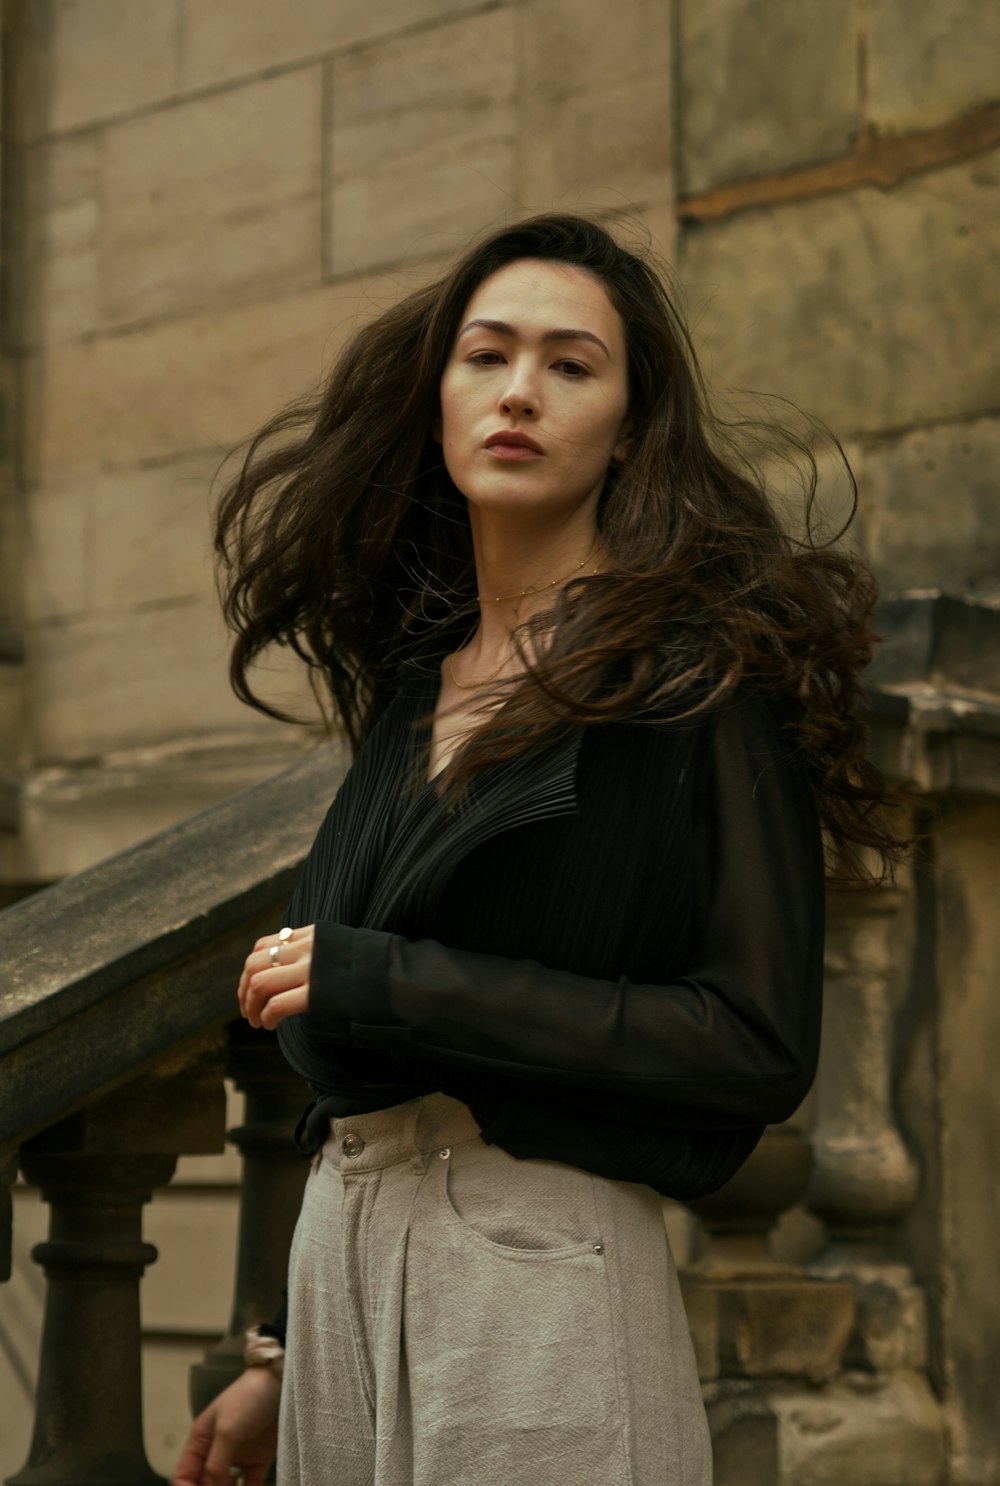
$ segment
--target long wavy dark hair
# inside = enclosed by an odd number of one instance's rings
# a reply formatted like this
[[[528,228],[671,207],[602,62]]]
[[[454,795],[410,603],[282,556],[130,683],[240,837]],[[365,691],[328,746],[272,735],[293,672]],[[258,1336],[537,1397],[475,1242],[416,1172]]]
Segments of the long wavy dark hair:
[[[443,277],[410,295],[357,332],[319,391],[278,413],[254,437],[218,508],[216,539],[224,612],[235,634],[231,681],[240,698],[270,715],[295,721],[256,694],[248,675],[253,661],[272,643],[289,646],[306,662],[354,748],[364,739],[402,662],[436,634],[467,638],[479,617],[467,503],[449,476],[433,433],[442,375],[469,298],[484,279],[513,261],[530,257],[575,266],[598,277],[624,324],[628,358],[630,441],[627,459],[609,470],[597,513],[605,570],[571,581],[516,633],[525,673],[502,685],[502,705],[490,708],[443,776],[458,796],[480,770],[550,742],[574,725],[643,718],[663,726],[714,709],[740,688],[787,698],[790,733],[804,752],[840,876],[872,877],[857,848],[873,848],[885,874],[904,845],[884,815],[886,783],[866,758],[860,674],[873,652],[874,579],[855,555],[809,534],[817,466],[807,438],[787,433],[784,442],[802,469],[807,518],[797,539],[782,529],[755,462],[737,453],[732,427],[712,415],[688,333],[650,256],[627,250],[600,224],[575,215],[545,214],[496,231],[472,247]]]

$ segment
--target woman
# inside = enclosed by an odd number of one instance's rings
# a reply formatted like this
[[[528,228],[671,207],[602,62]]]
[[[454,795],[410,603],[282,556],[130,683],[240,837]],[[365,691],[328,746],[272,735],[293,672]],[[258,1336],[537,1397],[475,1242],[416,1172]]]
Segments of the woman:
[[[256,705],[247,667],[269,642],[290,644],[326,685],[357,756],[309,855],[285,929],[257,941],[239,982],[240,1009],[253,1025],[271,1028],[317,1096],[300,1129],[314,1159],[291,1257],[284,1380],[277,1326],[251,1339],[248,1370],[196,1421],[177,1481],[260,1480],[274,1453],[280,1396],[279,1482],[706,1486],[712,1471],[704,1408],[657,1193],[690,1198],[720,1186],[748,1156],[767,1123],[788,1117],[810,1086],[817,1057],[823,930],[822,826],[847,865],[857,844],[891,857],[899,845],[879,813],[883,784],[864,759],[856,677],[870,654],[871,580],[847,555],[794,543],[781,532],[759,481],[723,449],[703,403],[690,346],[656,274],[591,221],[545,215],[501,231],[355,337],[317,400],[278,417],[258,436],[218,516],[237,693]]]

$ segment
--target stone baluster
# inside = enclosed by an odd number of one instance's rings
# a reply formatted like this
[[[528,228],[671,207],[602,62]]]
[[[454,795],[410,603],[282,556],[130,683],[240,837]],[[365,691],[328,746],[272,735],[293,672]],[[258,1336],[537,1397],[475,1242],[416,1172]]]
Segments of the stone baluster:
[[[796,1205],[805,1191],[811,1167],[811,1151],[805,1135],[792,1123],[770,1127],[742,1169],[720,1191],[688,1204],[702,1223],[706,1239],[696,1260],[683,1271],[682,1284],[702,1380],[767,1378],[787,1374],[817,1379],[833,1375],[841,1363],[853,1316],[853,1294],[850,1285],[823,1283],[805,1276],[797,1266],[777,1261],[770,1247],[770,1237],[780,1217]]]
[[[901,871],[896,887],[831,894],[828,934],[828,969],[823,1042],[813,1138],[814,1165],[806,1205],[826,1226],[830,1244],[812,1269],[815,1274],[850,1279],[857,1292],[858,1316],[848,1358],[852,1365],[874,1370],[926,1364],[926,1335],[922,1294],[908,1266],[897,1257],[896,1232],[916,1201],[920,1172],[896,1122],[893,1071],[897,1035],[895,1015],[912,973],[914,925],[913,896],[909,874]]]
[[[161,1480],[148,1465],[143,1444],[139,1284],[145,1267],[156,1259],[156,1249],[141,1239],[142,1207],[172,1177],[177,1155],[221,1148],[224,1126],[221,1046],[191,1050],[27,1141],[21,1151],[21,1166],[27,1180],[38,1186],[50,1208],[49,1238],[33,1250],[33,1258],[44,1268],[47,1284],[33,1436],[27,1463],[7,1486],[139,1486]]]
[[[33,1439],[27,1465],[8,1483],[13,1486],[54,1486],[82,1481],[133,1485],[159,1480],[146,1461],[142,1431],[139,1284],[145,1266],[157,1258],[156,1249],[141,1240],[141,1211],[155,1188],[169,1182],[175,1163],[173,1156],[92,1154],[37,1150],[26,1153],[21,1164],[27,1180],[39,1186],[51,1209],[50,1238],[33,1249],[32,1256],[45,1270],[47,1289]]]
[[[273,1317],[278,1309],[286,1280],[288,1253],[309,1166],[293,1143],[294,1128],[310,1097],[307,1086],[286,1064],[274,1037],[239,1022],[231,1025],[228,1072],[247,1099],[243,1124],[229,1133],[227,1138],[239,1148],[242,1162],[237,1268],[229,1333],[191,1369],[190,1396],[193,1413],[197,1413],[242,1370],[243,1335],[248,1327]]]
[[[927,1327],[923,1292],[902,1254],[902,1227],[917,1198],[921,1174],[896,1120],[894,1074],[900,1037],[899,1014],[914,979],[916,917],[911,873],[902,871],[895,887],[832,894],[829,919],[827,996],[813,1144],[814,1164],[806,1205],[827,1227],[829,1245],[809,1269],[812,1276],[851,1283],[856,1297],[855,1321],[845,1354],[845,1377],[836,1411],[837,1427],[854,1446],[844,1457],[845,1479],[866,1479],[874,1451],[891,1449],[892,1479],[913,1486],[940,1486],[946,1476],[944,1415],[927,1381]]]

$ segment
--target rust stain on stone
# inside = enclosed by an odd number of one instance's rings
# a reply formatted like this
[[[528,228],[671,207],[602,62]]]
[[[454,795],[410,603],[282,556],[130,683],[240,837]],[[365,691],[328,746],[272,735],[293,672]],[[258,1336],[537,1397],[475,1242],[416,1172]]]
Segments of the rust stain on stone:
[[[729,184],[680,198],[676,208],[681,221],[695,222],[722,218],[745,210],[800,200],[869,185],[889,189],[910,176],[976,156],[1000,145],[1000,105],[989,105],[930,130],[897,137],[882,137],[873,127],[864,128],[849,153],[828,162]]]

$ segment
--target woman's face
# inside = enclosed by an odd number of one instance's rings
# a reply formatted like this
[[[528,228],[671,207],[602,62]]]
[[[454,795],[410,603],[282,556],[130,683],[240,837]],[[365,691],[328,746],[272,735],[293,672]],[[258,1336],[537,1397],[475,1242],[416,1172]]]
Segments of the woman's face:
[[[525,258],[505,266],[479,284],[466,308],[440,384],[440,418],[436,427],[448,472],[475,511],[520,512],[528,519],[594,518],[610,461],[624,458],[628,401],[626,346],[622,322],[599,279],[580,267]]]

